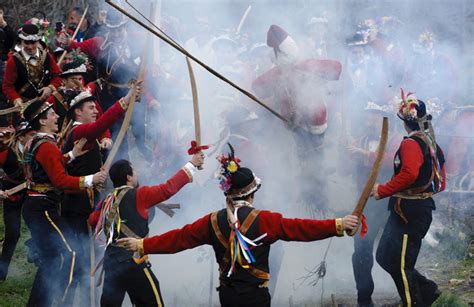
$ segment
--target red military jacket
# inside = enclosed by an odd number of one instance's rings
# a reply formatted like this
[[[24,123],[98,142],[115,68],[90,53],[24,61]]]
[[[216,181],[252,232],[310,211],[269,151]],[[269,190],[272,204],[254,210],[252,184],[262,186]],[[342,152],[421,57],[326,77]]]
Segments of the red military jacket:
[[[273,96],[276,106],[284,117],[300,126],[304,129],[313,134],[321,134],[326,130],[327,124],[327,106],[325,101],[327,93],[326,82],[339,79],[342,67],[340,62],[333,60],[325,60],[307,59],[289,68],[285,69],[278,66],[271,69],[260,76],[252,83],[252,88],[258,96],[264,98]]]
[[[72,140],[75,141],[84,138],[88,139],[86,144],[85,144],[83,149],[86,150],[91,149],[95,144],[97,139],[101,139],[111,135],[108,129],[118,121],[119,121],[125,112],[119,102],[116,102],[113,106],[108,109],[102,116],[98,117],[95,122],[87,123],[81,123],[77,122],[73,125],[76,127],[72,130]]]
[[[398,153],[400,161],[398,161],[402,166],[398,174],[394,175],[387,183],[379,185],[377,191],[380,198],[383,198],[391,196],[408,188],[417,180],[422,166],[424,162],[424,155],[420,146],[416,141],[410,138],[406,138],[401,142]],[[446,176],[445,165],[443,164],[441,171],[441,175],[443,179],[442,185],[442,189],[444,189],[446,185]],[[397,160],[393,162],[397,165]],[[397,154],[394,158],[397,159]]]
[[[15,87],[17,80],[19,77],[18,73],[18,69],[16,66],[13,53],[10,51],[5,67],[4,79],[3,84],[3,92],[9,101],[13,102],[16,98],[21,98],[21,94],[17,90]],[[56,89],[60,86],[62,82],[59,76],[61,71],[55,60],[53,56],[48,52],[47,56],[51,67],[45,67],[44,70],[49,70],[49,72],[52,76],[52,78],[48,84],[44,84],[44,86],[53,85]],[[42,52],[47,52],[46,50]],[[27,81],[25,79],[25,84]],[[41,57],[41,51],[40,54]]]
[[[64,113],[67,108],[67,103],[64,99],[61,94],[61,88],[57,93],[53,93],[47,100],[48,103],[53,104],[53,107],[56,112],[60,117],[57,123],[61,123],[61,121],[65,119],[61,117],[60,110],[63,110]],[[103,111],[98,101],[95,101],[95,104],[98,111],[97,120],[102,116],[104,112]],[[111,139],[111,134],[109,130],[107,129],[102,135],[97,138],[101,140],[105,138]],[[88,90],[92,93],[94,94],[96,90],[96,85],[92,82],[87,85]]]
[[[258,226],[260,235],[267,234],[261,241],[264,244],[272,244],[278,240],[291,241],[312,241],[319,240],[334,236],[338,234],[336,224],[336,220],[332,219],[326,220],[296,219],[285,218],[279,213],[264,210],[259,213]],[[143,250],[145,254],[166,254],[175,253],[202,245],[207,244],[212,244],[211,239],[211,213],[194,222],[187,225],[180,229],[175,229],[161,235],[143,239]]]
[[[92,175],[76,177],[68,175],[65,169],[66,158],[61,153],[56,144],[52,141],[46,141],[39,146],[35,153],[34,158],[41,166],[45,172],[53,186],[58,189],[63,190],[79,190],[92,185]],[[45,137],[53,138],[52,136],[46,135]]]
[[[137,211],[143,219],[148,220],[148,210],[152,207],[172,197],[188,183],[192,181],[192,172],[188,171],[187,165],[182,168],[172,177],[165,183],[153,186],[141,186],[136,189],[136,202],[135,206]],[[101,211],[101,204],[99,204],[98,208],[90,214],[88,221],[89,225],[95,227],[98,221]]]

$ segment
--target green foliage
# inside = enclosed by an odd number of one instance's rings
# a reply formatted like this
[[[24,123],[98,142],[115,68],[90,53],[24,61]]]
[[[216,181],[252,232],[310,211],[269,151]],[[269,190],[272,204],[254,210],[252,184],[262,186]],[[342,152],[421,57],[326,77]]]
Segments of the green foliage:
[[[468,304],[462,301],[458,296],[454,294],[448,293],[447,294],[443,293],[434,303],[432,306],[435,307],[466,307],[469,305]]]
[[[14,29],[21,27],[26,21],[32,17],[43,17],[42,14],[36,14],[36,12],[44,12],[50,23],[51,31],[53,31],[55,23],[61,21],[65,23],[66,21],[66,15],[69,10],[75,6],[85,7],[87,4],[90,6],[88,15],[95,17],[98,10],[99,2],[103,1],[93,0],[57,0],[53,1],[39,0],[2,0],[2,5],[5,5],[6,9],[6,20],[12,27]]]
[[[423,245],[426,250],[424,253],[432,255],[436,255],[437,261],[445,260],[443,261],[461,260],[465,258],[469,243],[469,239],[466,233],[466,225],[460,222],[456,222],[451,226],[447,227],[440,233],[436,234],[436,239],[440,242],[438,246],[432,247],[426,244]]]

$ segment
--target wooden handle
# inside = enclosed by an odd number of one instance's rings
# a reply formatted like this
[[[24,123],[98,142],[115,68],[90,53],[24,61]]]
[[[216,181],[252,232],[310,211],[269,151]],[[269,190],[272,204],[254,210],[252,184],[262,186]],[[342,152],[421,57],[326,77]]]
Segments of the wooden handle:
[[[5,191],[8,195],[12,195],[17,193],[27,188],[27,182],[24,182],[15,187]]]

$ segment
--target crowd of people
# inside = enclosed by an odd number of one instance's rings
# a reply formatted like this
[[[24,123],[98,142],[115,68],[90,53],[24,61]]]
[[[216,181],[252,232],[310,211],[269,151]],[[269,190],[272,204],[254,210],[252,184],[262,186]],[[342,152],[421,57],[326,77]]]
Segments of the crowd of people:
[[[1,192],[5,231],[0,263],[0,280],[5,280],[19,236],[22,216],[31,234],[28,259],[38,267],[27,306],[95,305],[99,297],[95,283],[104,275],[100,305],[121,306],[126,292],[136,306],[164,306],[159,284],[146,254],[177,252],[206,244],[213,246],[219,269],[219,297],[222,306],[270,306],[270,245],[277,241],[312,241],[343,235],[362,226],[363,235],[354,237],[353,270],[359,306],[374,306],[372,272],[377,235],[383,230],[375,259],[392,278],[404,306],[429,306],[441,295],[437,285],[414,268],[423,240],[430,227],[435,203],[432,196],[444,190],[470,192],[474,191],[474,143],[470,134],[474,113],[474,107],[460,102],[463,91],[457,66],[437,48],[436,34],[426,30],[416,34],[410,47],[399,31],[404,21],[392,16],[361,20],[344,41],[335,42],[328,37],[330,21],[326,15],[314,16],[305,25],[305,35],[293,35],[280,25],[269,25],[266,37],[255,37],[253,33],[237,30],[214,30],[205,16],[197,17],[195,35],[181,41],[179,20],[165,14],[161,27],[188,51],[226,77],[252,92],[285,119],[284,123],[231,88],[222,87],[201,71],[196,71],[200,86],[201,108],[207,115],[201,131],[213,142],[213,148],[197,147],[189,149],[190,159],[185,156],[186,145],[194,138],[188,79],[180,53],[161,45],[159,64],[147,63],[143,50],[153,53],[144,29],[132,24],[122,13],[112,10],[98,12],[98,19],[93,23],[79,6],[69,10],[65,24],[57,23],[54,31],[47,18],[32,18],[15,30],[4,16],[6,8],[0,6],[1,143],[0,164],[4,172]],[[191,183],[205,161],[222,151],[230,143],[230,154],[218,156],[218,177],[225,196],[225,208],[207,215],[193,223],[155,237],[148,225],[153,209]],[[281,138],[289,139],[296,161],[297,202],[309,213],[306,219],[288,219],[277,213],[252,207],[259,189],[271,176],[273,148],[268,148],[267,138],[279,143],[275,132],[283,127]],[[382,117],[390,118],[390,132],[379,175],[363,216],[348,215],[333,220],[327,175],[336,173],[351,180],[361,192],[377,155]],[[104,166],[124,123],[124,115],[132,103],[134,107],[129,131],[133,137],[125,137],[111,167]],[[143,162],[151,172],[142,177],[149,186],[139,186],[137,169]],[[137,81],[142,66],[146,66],[144,80]],[[133,153],[128,143],[132,138],[139,152]],[[377,200],[390,197],[388,209]]]

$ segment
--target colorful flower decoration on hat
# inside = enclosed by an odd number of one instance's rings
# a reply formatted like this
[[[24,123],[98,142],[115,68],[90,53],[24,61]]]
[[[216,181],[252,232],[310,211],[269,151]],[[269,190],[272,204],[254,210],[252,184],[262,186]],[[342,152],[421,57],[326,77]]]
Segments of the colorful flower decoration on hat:
[[[216,158],[221,163],[216,176],[220,181],[220,187],[223,192],[227,192],[231,188],[232,184],[231,180],[232,174],[236,172],[240,167],[240,162],[241,160],[236,157],[235,158],[234,149],[230,143],[227,143],[230,149],[230,153],[226,155],[221,155]]]
[[[82,51],[81,52],[81,48],[76,48],[71,51],[72,60],[75,61],[77,61],[85,65],[87,69],[87,71],[91,71],[93,69],[92,64],[91,64],[87,55],[87,54]]]
[[[47,44],[49,44],[49,39],[53,33],[55,31],[50,27],[50,23],[44,14],[45,13],[40,13],[44,15],[44,16],[45,17],[41,18],[34,17],[28,20],[27,20],[25,24],[32,24],[37,26],[39,30],[39,36],[40,34],[42,40]]]
[[[401,89],[401,99],[399,110],[397,115],[402,119],[404,120],[413,121],[418,119],[417,114],[417,110],[416,108],[419,104],[417,99],[413,94],[412,92],[408,92],[406,96],[403,89]]]

